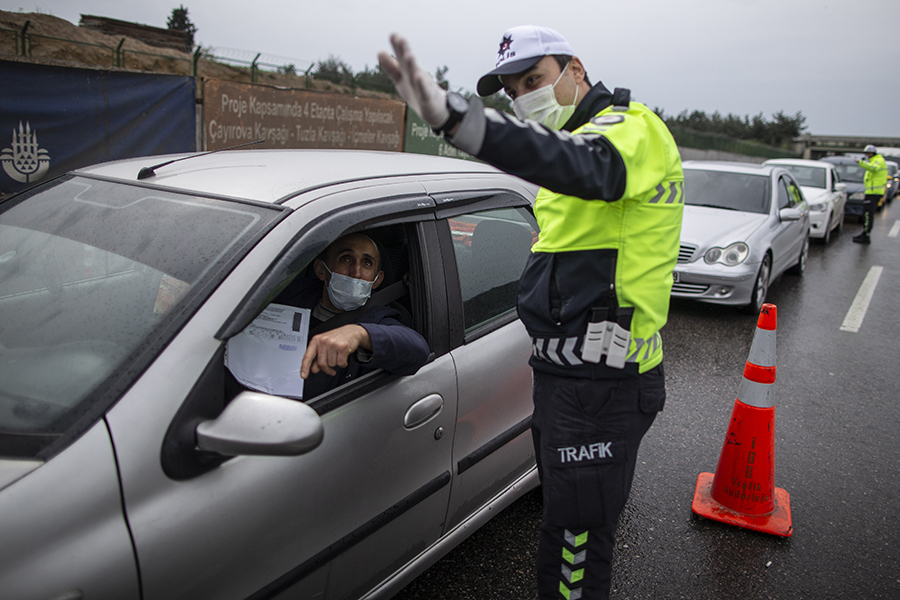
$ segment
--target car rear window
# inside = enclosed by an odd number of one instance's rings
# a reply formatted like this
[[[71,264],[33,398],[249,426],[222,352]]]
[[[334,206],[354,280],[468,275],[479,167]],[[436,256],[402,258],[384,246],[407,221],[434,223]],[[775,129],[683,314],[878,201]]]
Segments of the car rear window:
[[[841,181],[855,183],[864,183],[865,170],[857,164],[835,164],[835,168],[840,176]]]
[[[758,175],[710,170],[685,169],[685,204],[763,214],[769,213],[769,177],[765,175]]]
[[[826,169],[822,167],[818,167],[797,165],[781,164],[780,166],[786,169],[792,174],[799,185],[814,188],[825,189],[826,185]]]
[[[192,196],[85,178],[70,178],[36,192],[15,197],[0,206],[0,456],[36,456],[78,422],[89,420],[96,403],[120,392],[153,356],[151,347],[162,347],[161,334],[167,330],[170,337],[190,314],[189,306],[198,306],[237,259],[281,210],[236,202]]]

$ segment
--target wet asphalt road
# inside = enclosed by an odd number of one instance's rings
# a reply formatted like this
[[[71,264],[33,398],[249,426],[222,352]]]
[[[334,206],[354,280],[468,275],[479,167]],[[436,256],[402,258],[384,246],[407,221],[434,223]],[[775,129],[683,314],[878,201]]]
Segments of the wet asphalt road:
[[[632,493],[621,519],[614,558],[613,599],[682,599],[700,600],[900,599],[900,525],[898,521],[900,396],[900,238],[891,229],[900,230],[900,199],[877,216],[870,247],[850,242],[861,227],[848,219],[844,231],[827,246],[813,242],[805,276],[785,275],[772,285],[767,300],[778,307],[775,448],[775,485],[789,492],[794,533],[787,539],[709,521],[693,514],[690,506],[699,472],[714,472],[755,329],[756,318],[725,307],[675,300],[663,333],[668,396],[666,406],[642,444]],[[517,501],[396,596],[398,600],[537,599],[534,569],[541,505],[540,488]],[[857,333],[839,330],[862,283],[872,266],[884,267],[862,325]]]

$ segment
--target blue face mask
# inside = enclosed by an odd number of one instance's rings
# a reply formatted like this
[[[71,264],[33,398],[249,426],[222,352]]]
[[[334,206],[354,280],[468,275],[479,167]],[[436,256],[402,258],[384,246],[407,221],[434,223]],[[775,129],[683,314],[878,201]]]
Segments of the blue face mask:
[[[329,298],[334,306],[340,310],[345,311],[353,310],[364,305],[371,295],[374,282],[354,278],[332,272],[324,263],[322,264],[331,276],[327,288]]]

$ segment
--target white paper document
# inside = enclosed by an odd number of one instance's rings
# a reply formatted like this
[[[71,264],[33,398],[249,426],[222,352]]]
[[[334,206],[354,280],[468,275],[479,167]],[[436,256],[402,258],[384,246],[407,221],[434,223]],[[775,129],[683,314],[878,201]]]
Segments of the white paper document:
[[[240,333],[227,342],[225,364],[237,380],[248,388],[274,395],[302,399],[304,381],[300,376],[301,363],[307,344],[311,310],[271,303],[257,318]]]

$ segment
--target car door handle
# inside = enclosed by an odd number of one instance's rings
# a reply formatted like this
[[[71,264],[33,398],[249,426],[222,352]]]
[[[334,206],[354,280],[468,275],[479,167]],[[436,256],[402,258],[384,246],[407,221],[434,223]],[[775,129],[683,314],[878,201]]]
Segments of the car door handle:
[[[441,411],[443,404],[443,398],[437,394],[432,394],[411,405],[404,416],[404,427],[407,429],[412,429],[421,425],[435,416]]]

